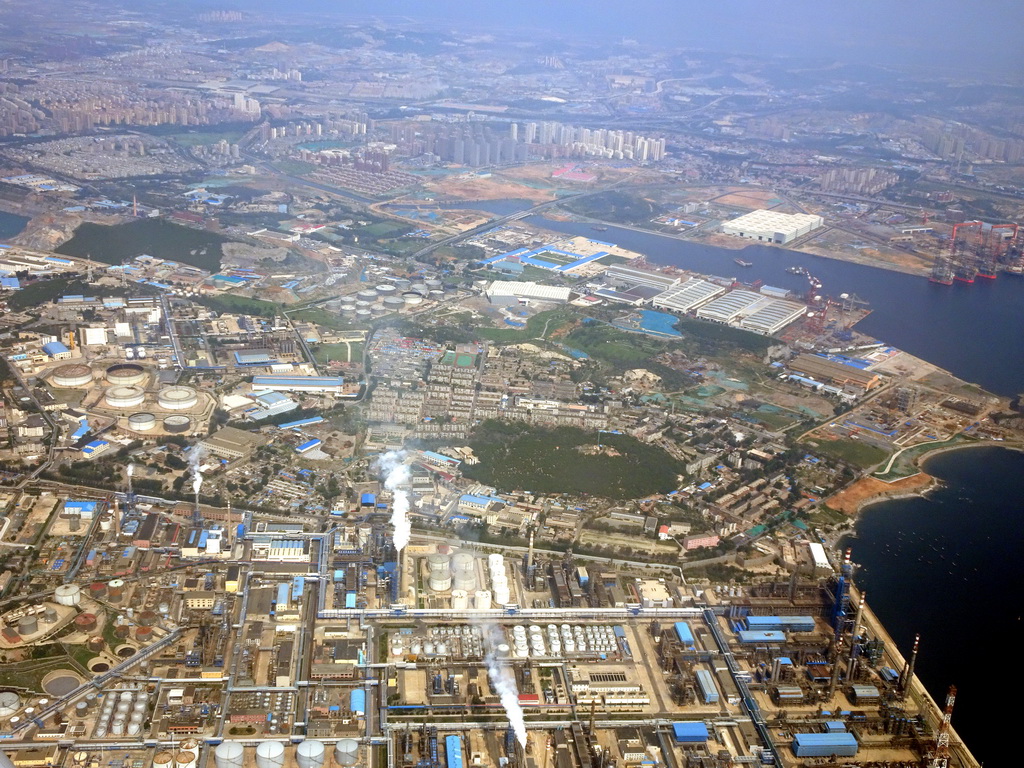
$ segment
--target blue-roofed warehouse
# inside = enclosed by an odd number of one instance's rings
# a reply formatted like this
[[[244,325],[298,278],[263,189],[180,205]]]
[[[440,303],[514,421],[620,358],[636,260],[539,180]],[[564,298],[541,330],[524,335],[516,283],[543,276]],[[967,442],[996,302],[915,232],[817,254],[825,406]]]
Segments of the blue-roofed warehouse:
[[[694,638],[690,627],[687,622],[676,622],[674,626],[678,638],[683,645],[689,647],[694,647]]]
[[[447,768],[464,768],[461,737],[457,735],[449,735],[445,737],[445,748],[447,764]]]
[[[314,438],[307,441],[296,447],[296,453],[303,454],[321,445],[322,445],[322,440]]]
[[[798,757],[853,757],[857,755],[859,746],[855,736],[847,731],[842,733],[796,733],[793,738],[792,747],[794,754]]]
[[[703,743],[707,741],[709,737],[709,733],[706,724],[702,722],[677,722],[673,724],[673,732],[676,743]]]
[[[787,640],[784,632],[771,630],[762,631],[758,630],[743,630],[738,633],[739,642],[742,644],[765,643],[783,643]]]
[[[815,628],[814,617],[807,615],[798,615],[788,616],[747,616],[745,620],[747,630],[775,631],[806,632],[813,632]]]
[[[358,715],[364,715],[366,707],[366,695],[365,690],[359,688],[351,690],[350,697],[350,709],[353,714]]]
[[[42,351],[50,357],[56,360],[70,358],[71,354],[67,346],[58,341],[54,341],[44,344],[42,347]]]

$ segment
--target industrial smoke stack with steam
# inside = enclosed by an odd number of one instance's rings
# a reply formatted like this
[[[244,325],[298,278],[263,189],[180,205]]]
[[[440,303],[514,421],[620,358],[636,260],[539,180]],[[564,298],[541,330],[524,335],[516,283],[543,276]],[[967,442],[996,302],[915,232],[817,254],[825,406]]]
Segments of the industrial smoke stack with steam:
[[[500,628],[493,624],[487,624],[482,627],[483,640],[487,651],[484,660],[491,688],[499,695],[500,701],[507,715],[510,725],[521,747],[525,750],[527,742],[527,735],[523,709],[519,701],[519,694],[513,671],[507,661],[498,657],[496,651],[499,645],[504,641]]]
[[[408,545],[411,535],[411,523],[409,519],[411,471],[405,461],[407,455],[405,451],[393,451],[381,455],[376,462],[378,473],[383,477],[384,487],[393,495],[391,524],[393,528],[394,545],[399,554]]]

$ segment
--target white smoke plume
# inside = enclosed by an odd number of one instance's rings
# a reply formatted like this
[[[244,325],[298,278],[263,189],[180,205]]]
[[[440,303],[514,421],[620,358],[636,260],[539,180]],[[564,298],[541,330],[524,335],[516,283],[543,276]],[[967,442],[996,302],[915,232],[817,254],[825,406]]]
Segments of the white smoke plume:
[[[405,451],[391,451],[380,456],[376,461],[376,469],[383,478],[385,489],[391,492],[393,497],[391,523],[393,527],[393,539],[396,550],[400,553],[409,543],[411,536],[411,523],[409,519],[411,473],[409,467],[405,462],[407,455]]]
[[[189,450],[189,465],[192,478],[192,488],[195,495],[197,505],[199,502],[199,495],[203,482],[203,478],[200,465],[206,453],[205,449],[201,445],[197,444]]]
[[[128,478],[131,478],[134,474],[135,467],[134,463],[129,462],[126,467],[126,474]]]
[[[491,687],[499,696],[512,728],[521,747],[525,750],[527,743],[527,735],[523,709],[519,701],[519,694],[513,670],[507,661],[497,656],[497,647],[505,641],[498,625],[488,623],[481,626],[486,652],[484,659]]]

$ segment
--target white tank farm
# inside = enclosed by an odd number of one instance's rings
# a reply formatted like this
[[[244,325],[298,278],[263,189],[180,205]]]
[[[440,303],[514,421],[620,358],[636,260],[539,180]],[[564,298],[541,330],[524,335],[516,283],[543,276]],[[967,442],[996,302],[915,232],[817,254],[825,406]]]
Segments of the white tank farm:
[[[244,748],[239,742],[223,742],[214,749],[214,757],[216,768],[242,768],[244,760]]]
[[[257,768],[281,768],[284,764],[284,747],[283,743],[275,741],[266,741],[260,743],[256,749],[256,764]]]
[[[54,595],[54,600],[58,605],[67,606],[76,606],[80,604],[81,600],[81,590],[79,586],[74,584],[63,584],[55,588]]]
[[[105,396],[105,402],[108,407],[119,410],[131,409],[141,405],[145,400],[145,392],[140,386],[134,385],[116,385],[107,389]]]
[[[183,386],[178,385],[164,388],[159,392],[157,400],[159,406],[165,410],[175,411],[178,410],[190,410],[196,407],[199,400],[197,391],[191,387]]]
[[[317,740],[307,739],[298,744],[295,751],[297,765],[301,768],[320,768],[324,765],[326,749],[323,742]]]
[[[90,384],[93,378],[93,370],[87,365],[79,363],[69,363],[57,367],[53,372],[51,381],[54,386],[60,388],[73,388],[86,386]]]
[[[156,418],[154,414],[146,412],[138,412],[128,416],[128,428],[133,431],[141,432],[145,431],[149,431],[155,428],[156,424]]]

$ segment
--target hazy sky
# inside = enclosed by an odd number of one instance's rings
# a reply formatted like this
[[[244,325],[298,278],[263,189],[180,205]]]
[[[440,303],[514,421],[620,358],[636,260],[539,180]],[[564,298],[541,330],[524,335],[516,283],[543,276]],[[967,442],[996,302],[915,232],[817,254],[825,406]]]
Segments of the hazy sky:
[[[225,2],[201,0],[206,5],[307,10],[331,10],[342,13],[396,15],[479,27],[509,26],[546,27],[569,33],[627,36],[644,42],[748,53],[822,56],[860,62],[908,63],[980,70],[1024,70],[1024,0],[431,0],[237,0]]]

